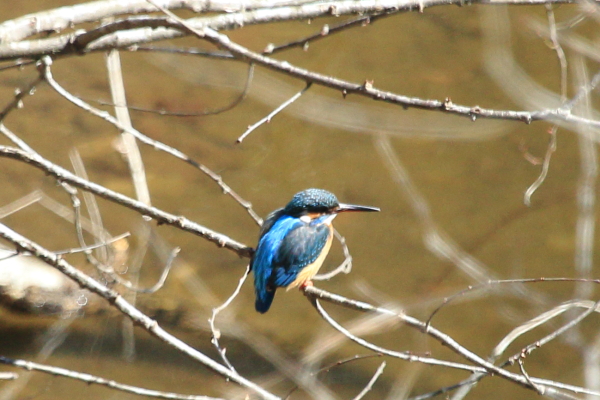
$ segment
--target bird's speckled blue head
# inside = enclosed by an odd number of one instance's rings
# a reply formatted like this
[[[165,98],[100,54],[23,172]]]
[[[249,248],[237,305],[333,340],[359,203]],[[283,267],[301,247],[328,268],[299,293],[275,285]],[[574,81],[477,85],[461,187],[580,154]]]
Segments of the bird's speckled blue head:
[[[322,189],[311,188],[295,194],[291,201],[286,206],[283,211],[287,215],[296,216],[308,213],[324,213],[330,211],[339,207],[339,203],[337,197],[332,193]]]

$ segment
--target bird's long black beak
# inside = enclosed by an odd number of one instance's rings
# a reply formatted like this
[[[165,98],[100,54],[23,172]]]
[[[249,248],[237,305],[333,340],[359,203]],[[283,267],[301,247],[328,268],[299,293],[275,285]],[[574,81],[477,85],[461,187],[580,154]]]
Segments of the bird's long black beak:
[[[339,204],[339,206],[335,211],[336,213],[347,212],[378,212],[381,210],[380,209],[376,207],[365,206],[355,205],[345,204],[341,203],[343,204]]]

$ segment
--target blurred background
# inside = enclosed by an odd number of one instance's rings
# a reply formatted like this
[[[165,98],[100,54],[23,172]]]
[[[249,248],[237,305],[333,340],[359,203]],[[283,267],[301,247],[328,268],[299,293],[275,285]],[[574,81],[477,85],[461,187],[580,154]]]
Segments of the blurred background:
[[[465,118],[386,104],[314,86],[298,100],[236,145],[238,136],[306,85],[302,82],[257,66],[245,100],[228,112],[208,116],[180,117],[130,110],[134,128],[181,151],[218,174],[263,217],[287,203],[296,192],[313,186],[334,192],[342,202],[380,207],[381,213],[344,215],[336,219],[336,228],[345,238],[353,259],[352,271],[315,285],[350,298],[385,305],[425,320],[444,298],[485,280],[551,277],[596,277],[592,259],[599,244],[595,234],[596,135],[586,127],[558,126],[557,145],[545,180],[526,206],[523,194],[538,178],[551,138],[551,124]],[[535,110],[558,107],[561,96],[561,68],[549,41],[547,10],[543,6],[446,6],[393,15],[273,56],[316,72],[358,83],[372,80],[375,87],[403,95],[502,110]],[[20,312],[9,299],[0,314],[0,354],[60,366],[158,390],[240,398],[246,393],[132,326],[100,299],[72,288],[72,296],[80,301],[71,309],[46,310],[43,297],[38,306]],[[322,320],[301,293],[280,291],[267,315],[256,314],[251,276],[233,303],[216,319],[230,360],[241,374],[283,397],[299,383],[301,387],[290,398],[354,398],[367,383],[383,359],[369,358],[347,363],[309,378],[319,368],[369,351],[340,336]],[[114,236],[130,231],[132,235],[119,243],[119,271],[140,263],[139,286],[150,287],[158,280],[172,247],[182,248],[164,287],[154,295],[139,294],[135,303],[169,331],[218,360],[207,326],[212,309],[230,297],[248,261],[203,239],[168,226],[148,225],[134,212],[98,198],[104,228]],[[71,154],[78,151],[90,180],[129,196],[135,196],[117,128],[68,103],[45,83],[3,122],[44,157],[72,171]],[[247,63],[162,52],[120,52],[128,105],[147,109],[194,113],[227,106],[244,90],[248,74]],[[567,300],[593,298],[596,290],[588,284],[565,282],[499,286],[472,291],[455,299],[435,316],[432,324],[484,358],[513,328]],[[246,211],[202,172],[151,147],[140,145],[153,206],[180,215],[250,246],[255,246],[259,227]],[[24,164],[0,158],[2,223],[53,251],[79,246],[73,224],[56,214],[57,202],[70,210],[70,199],[54,180]],[[526,361],[527,372],[532,376],[593,388],[594,354],[599,351],[596,316],[592,316],[568,334],[536,351]],[[383,347],[462,362],[460,358],[421,333],[390,321],[326,305],[332,316],[363,337]],[[386,369],[366,399],[399,399],[426,393],[455,383],[470,376],[464,372],[388,359]],[[583,5],[561,5],[554,10],[567,54],[569,97],[579,88],[597,69],[593,53],[573,48],[573,43],[593,45],[598,38],[597,23]],[[0,399],[131,398],[135,396],[39,373],[20,372],[19,380],[0,382]],[[70,92],[109,112],[114,110],[97,102],[111,102],[104,53],[55,60],[53,77]],[[256,51],[315,33],[348,17],[249,26],[225,33],[233,40]],[[528,399],[535,393],[496,377],[484,379],[470,394],[482,398]],[[12,100],[15,90],[34,80],[38,72],[31,66],[0,71],[0,97],[5,105]],[[78,1],[0,2],[3,21]],[[506,352],[506,358],[565,323],[561,317],[517,339]],[[159,45],[215,50],[210,44],[188,37]],[[336,241],[323,269],[332,270],[344,260],[342,248]],[[67,259],[92,275],[93,269],[80,254]],[[27,196],[38,201],[17,211],[13,203]],[[592,104],[579,112],[593,117]]]

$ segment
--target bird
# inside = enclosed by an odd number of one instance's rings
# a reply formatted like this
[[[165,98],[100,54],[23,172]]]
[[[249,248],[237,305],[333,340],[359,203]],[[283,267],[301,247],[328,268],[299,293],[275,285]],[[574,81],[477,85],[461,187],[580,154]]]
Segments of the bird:
[[[339,203],[337,197],[331,192],[321,189],[311,188],[297,193],[285,207],[277,209],[268,215],[260,230],[258,244],[251,260],[250,268],[253,272],[256,299],[254,308],[260,313],[267,313],[272,303],[278,287],[290,289],[310,285],[312,279],[318,272],[330,249],[333,237],[332,221],[341,212],[379,212],[380,208]]]

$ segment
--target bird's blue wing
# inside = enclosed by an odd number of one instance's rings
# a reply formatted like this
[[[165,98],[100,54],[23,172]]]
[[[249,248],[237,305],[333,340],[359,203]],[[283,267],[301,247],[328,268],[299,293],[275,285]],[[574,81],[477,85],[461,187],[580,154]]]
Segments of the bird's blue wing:
[[[266,312],[269,308],[273,299],[277,285],[273,280],[274,262],[275,257],[282,242],[288,233],[303,224],[300,220],[289,216],[282,216],[274,213],[265,221],[266,227],[261,230],[261,234],[258,245],[253,257],[251,265],[254,275],[256,299],[255,306],[256,310],[262,313]]]
[[[272,228],[275,222],[282,216],[283,212],[283,208],[279,208],[270,213],[264,220],[261,226],[259,234],[259,239]]]
[[[291,284],[296,278],[299,272],[305,267],[316,261],[325,247],[330,235],[330,228],[326,225],[314,221],[310,224],[304,224],[297,226],[284,237],[279,247],[279,250],[273,260],[274,268],[272,280],[274,284],[279,287],[285,287]]]

